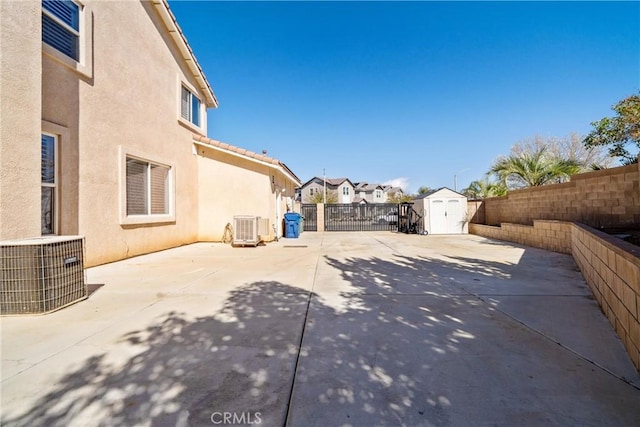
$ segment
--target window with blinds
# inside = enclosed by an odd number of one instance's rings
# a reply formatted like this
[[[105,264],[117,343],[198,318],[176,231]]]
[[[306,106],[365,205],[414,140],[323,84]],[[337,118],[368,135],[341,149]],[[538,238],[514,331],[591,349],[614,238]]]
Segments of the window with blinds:
[[[181,117],[186,120],[199,127],[200,125],[200,119],[201,103],[199,99],[188,89],[182,85],[181,90]]]
[[[132,158],[127,157],[126,162],[126,212],[128,216],[135,215],[166,215],[170,213],[169,205],[169,191],[170,167]]]
[[[41,235],[56,234],[56,229],[55,225],[56,191],[56,153],[57,137],[49,134],[42,134],[41,137]]]
[[[46,43],[74,60],[79,61],[80,55],[79,47],[80,31],[80,14],[81,10],[79,5],[73,1],[67,0],[42,0],[42,40]]]

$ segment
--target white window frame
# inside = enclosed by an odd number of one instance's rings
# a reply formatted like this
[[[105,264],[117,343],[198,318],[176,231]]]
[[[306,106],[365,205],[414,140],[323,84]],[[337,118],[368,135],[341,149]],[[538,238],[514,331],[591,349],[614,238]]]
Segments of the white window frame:
[[[194,86],[179,77],[178,78],[177,114],[179,123],[200,134],[206,135],[206,106]],[[189,104],[189,119],[182,118],[182,90],[184,88],[190,93]],[[197,125],[192,122],[193,113],[192,108],[192,98],[195,97],[199,102],[199,109],[198,116],[200,125]]]
[[[42,47],[43,53],[57,62],[88,78],[93,78],[93,34],[92,13],[90,7],[77,0],[70,0],[79,6],[79,30],[75,31],[46,10],[41,6],[42,13],[53,19],[57,23],[77,34],[79,38],[78,42],[79,56],[77,61],[52,46],[42,41]]]
[[[59,197],[58,190],[59,150],[60,135],[42,130],[40,135],[46,135],[54,138],[54,163],[53,168],[54,170],[53,183],[46,183],[41,180],[40,185],[41,189],[44,187],[53,189],[53,205],[52,226],[52,233],[40,233],[43,235],[57,235],[59,230],[58,220],[59,218]],[[41,225],[42,223],[42,206],[41,204],[40,211]]]
[[[42,13],[52,20],[66,31],[70,33],[77,38],[78,51],[77,54],[78,58],[70,58],[78,62],[80,58],[80,52],[81,48],[80,41],[81,37],[80,28],[80,17],[83,9],[80,4],[73,0],[66,0],[69,2],[75,4],[78,8],[78,29],[73,28],[63,21],[60,18],[50,11],[43,7],[42,9]]]
[[[170,162],[159,160],[142,152],[120,146],[119,151],[120,199],[120,225],[127,225],[151,224],[164,223],[172,223],[176,221],[175,210],[175,166]],[[132,159],[147,163],[151,165],[157,165],[169,168],[167,189],[168,193],[168,214],[153,214],[127,215],[127,184],[126,167],[127,159]],[[151,197],[148,193],[146,197]]]

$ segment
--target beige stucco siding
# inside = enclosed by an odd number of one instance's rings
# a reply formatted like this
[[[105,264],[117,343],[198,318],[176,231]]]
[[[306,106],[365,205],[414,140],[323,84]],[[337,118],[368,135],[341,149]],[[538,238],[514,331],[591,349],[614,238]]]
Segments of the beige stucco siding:
[[[277,160],[215,142],[217,148],[198,143],[195,139],[206,140],[206,107],[218,106],[215,97],[163,3],[122,1],[110,2],[86,0],[80,17],[80,59],[75,61],[42,42],[42,6],[40,2],[0,2],[2,87],[0,159],[0,239],[32,238],[41,235],[41,133],[57,136],[55,232],[60,235],[81,235],[85,237],[85,266],[91,266],[201,240],[220,240],[227,223],[232,222],[234,215],[253,215],[267,218],[280,236],[282,215],[290,208],[298,179]],[[126,216],[126,161],[129,157],[170,168],[169,200],[170,212],[153,216]],[[181,89],[183,85],[201,100],[200,128],[180,118]],[[270,241],[275,235],[271,229],[265,240]]]
[[[302,189],[302,193],[301,195],[303,204],[304,203],[309,203],[311,197],[313,197],[316,193],[320,192],[321,194],[324,190],[324,186],[321,184],[314,182],[312,182]],[[335,192],[337,190],[330,190],[327,186],[327,191],[333,191]],[[310,193],[312,188],[313,190],[313,195]]]
[[[0,116],[0,240],[40,235],[40,200],[41,196],[40,183],[40,155],[41,55],[41,38],[32,36],[41,34],[41,3],[34,2],[0,1],[0,95],[2,96]]]
[[[45,55],[43,61],[43,80],[42,118],[69,128],[69,140],[60,142],[60,234],[80,234],[86,237],[87,265],[98,264],[198,240],[197,209],[198,204],[196,158],[192,151],[191,136],[196,129],[181,124],[178,119],[181,81],[185,83],[196,93],[193,79],[188,73],[152,5],[138,2],[96,2],[91,4],[93,28],[93,45],[92,74],[88,76],[76,72]],[[121,150],[143,156],[146,160],[170,165],[174,168],[175,188],[175,221],[158,224],[123,225],[120,221],[121,193],[124,189],[120,171],[123,166]]]
[[[248,215],[269,218],[271,230],[267,240],[273,239],[273,224],[278,225],[279,235],[283,234],[280,224],[284,213],[292,209],[292,199],[296,185],[286,178],[278,166],[258,162],[201,145],[197,145],[199,177],[198,181],[199,195],[199,221],[200,225],[199,240],[206,241],[221,241],[226,225],[233,222],[233,215]]]

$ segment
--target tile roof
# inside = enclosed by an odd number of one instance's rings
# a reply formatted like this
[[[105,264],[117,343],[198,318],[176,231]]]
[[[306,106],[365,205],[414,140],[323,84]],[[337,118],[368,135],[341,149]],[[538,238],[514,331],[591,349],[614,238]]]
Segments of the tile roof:
[[[281,167],[295,178],[299,183],[300,181],[298,177],[282,162],[277,159],[245,149],[226,143],[208,138],[197,134],[192,134],[193,140],[207,145],[245,157],[266,163]]]
[[[376,184],[372,184],[364,183],[364,185],[359,187],[358,190],[361,191],[370,192],[380,188],[381,190],[382,188],[380,185]]]
[[[348,180],[348,178],[326,178],[326,180],[327,184],[337,186],[341,185],[343,182]]]
[[[425,193],[416,196],[415,199],[423,199],[432,195],[445,189],[460,195],[461,196],[465,196],[460,193],[456,191],[452,190],[447,187],[439,187],[441,188],[431,190]]]

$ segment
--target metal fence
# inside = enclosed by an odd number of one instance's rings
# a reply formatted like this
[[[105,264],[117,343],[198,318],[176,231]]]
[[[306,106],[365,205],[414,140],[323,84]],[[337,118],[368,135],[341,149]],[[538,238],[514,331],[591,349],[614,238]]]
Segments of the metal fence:
[[[301,204],[301,213],[304,219],[303,224],[303,231],[317,231],[317,204]]]
[[[394,231],[398,229],[398,219],[399,205],[391,203],[386,204],[326,204],[324,213],[325,231],[383,231],[390,230]]]

